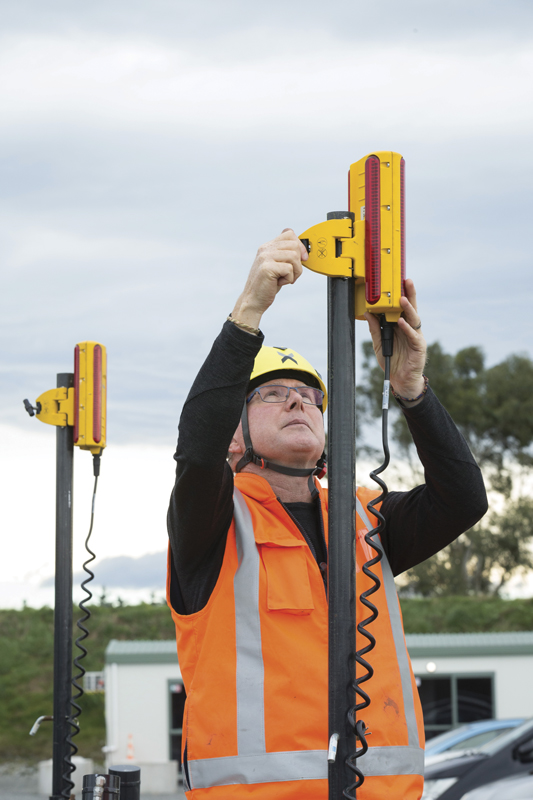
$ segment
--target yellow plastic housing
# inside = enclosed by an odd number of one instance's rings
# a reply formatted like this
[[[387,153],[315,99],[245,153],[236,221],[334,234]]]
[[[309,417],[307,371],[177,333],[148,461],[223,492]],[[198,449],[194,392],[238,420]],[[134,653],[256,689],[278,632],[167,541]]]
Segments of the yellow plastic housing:
[[[349,172],[349,210],[355,213],[355,226],[365,220],[365,163],[372,154],[380,160],[380,202],[381,240],[380,244],[381,260],[381,297],[376,303],[370,304],[365,298],[365,263],[363,258],[354,259],[354,276],[356,280],[355,318],[362,319],[366,311],[376,314],[385,314],[387,321],[396,322],[401,314],[400,300],[402,288],[401,198],[400,165],[403,156],[391,151],[375,151],[351,165]],[[361,232],[364,238],[364,228],[360,227]]]
[[[354,226],[351,219],[347,217],[342,219],[331,219],[317,224],[303,232],[299,237],[308,251],[308,258],[304,263],[305,267],[313,271],[332,277],[353,277],[353,247],[347,248],[354,243]],[[364,249],[360,254],[364,264]]]
[[[37,408],[36,418],[41,422],[52,425],[62,427],[69,425],[73,425],[74,413],[74,391],[72,388],[58,387],[45,392],[38,397],[36,402]]]
[[[74,393],[74,444],[82,449],[97,454],[101,452],[106,445],[106,409],[107,387],[107,358],[105,346],[100,343],[92,341],[85,341],[75,346]]]

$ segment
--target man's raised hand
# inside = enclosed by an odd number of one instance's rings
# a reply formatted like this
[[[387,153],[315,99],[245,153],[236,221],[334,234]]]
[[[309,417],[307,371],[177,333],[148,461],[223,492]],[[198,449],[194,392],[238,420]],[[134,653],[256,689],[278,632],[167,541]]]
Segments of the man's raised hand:
[[[234,319],[258,329],[262,315],[271,305],[282,286],[295,283],[302,273],[302,260],[306,260],[308,256],[307,251],[292,229],[286,228],[279,236],[260,247],[253,263],[243,291],[236,303],[231,315]]]
[[[416,291],[412,280],[408,278],[405,282],[406,296],[399,298],[403,313],[397,324],[394,335],[394,352],[391,362],[391,384],[399,395],[409,398],[415,398],[423,391],[424,385],[423,372],[426,361],[427,344],[421,330],[421,322],[417,308]],[[384,368],[384,361],[381,350],[381,334],[379,321],[375,315],[367,312],[365,316],[368,322],[376,357],[380,366]]]

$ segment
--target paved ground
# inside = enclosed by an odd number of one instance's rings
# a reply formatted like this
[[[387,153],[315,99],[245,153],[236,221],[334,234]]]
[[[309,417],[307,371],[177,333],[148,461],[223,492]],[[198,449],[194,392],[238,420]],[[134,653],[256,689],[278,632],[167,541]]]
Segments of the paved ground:
[[[46,800],[46,796],[38,794],[38,785],[37,770],[26,767],[21,767],[11,768],[7,765],[0,765],[0,798],[3,800]],[[176,794],[155,795],[150,795],[142,793],[142,782],[141,785],[141,800],[185,800],[185,795],[183,792],[181,784]],[[76,799],[81,800],[81,797]]]

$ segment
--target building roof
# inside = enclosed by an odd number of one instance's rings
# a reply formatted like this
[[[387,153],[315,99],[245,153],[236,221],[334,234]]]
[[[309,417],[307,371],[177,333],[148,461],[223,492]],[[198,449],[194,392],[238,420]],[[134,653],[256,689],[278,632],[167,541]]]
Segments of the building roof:
[[[410,658],[429,657],[486,656],[533,655],[533,631],[520,632],[414,634],[405,635]],[[144,641],[136,640],[127,641],[111,640],[106,649],[105,657],[106,663],[132,664],[151,663],[178,663],[175,640]]]
[[[411,658],[422,657],[477,656],[492,655],[498,656],[519,655],[533,655],[533,631],[520,632],[463,633],[419,634],[407,634],[406,639],[408,650]]]
[[[121,641],[113,639],[109,643],[106,649],[105,656],[106,663],[132,664],[151,663],[178,663],[176,644],[175,640],[144,641],[140,640]]]

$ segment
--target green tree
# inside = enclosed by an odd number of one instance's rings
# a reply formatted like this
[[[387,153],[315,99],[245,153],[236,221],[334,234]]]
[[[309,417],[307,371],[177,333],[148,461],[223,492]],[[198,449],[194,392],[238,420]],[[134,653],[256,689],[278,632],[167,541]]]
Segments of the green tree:
[[[491,500],[489,512],[479,523],[442,551],[405,574],[402,592],[430,595],[498,594],[507,580],[519,571],[533,568],[532,554],[528,546],[533,537],[533,501],[528,497],[526,483],[533,461],[533,361],[526,355],[512,355],[493,367],[487,368],[482,350],[478,347],[465,348],[452,355],[444,352],[439,343],[429,345],[426,372],[432,387],[464,435],[482,469]],[[363,362],[364,384],[358,388],[358,413],[362,424],[381,415],[381,394],[383,374],[375,362],[371,342],[363,344]],[[421,479],[420,469],[408,427],[397,406],[393,403],[391,435],[405,461],[410,465],[413,478]]]

